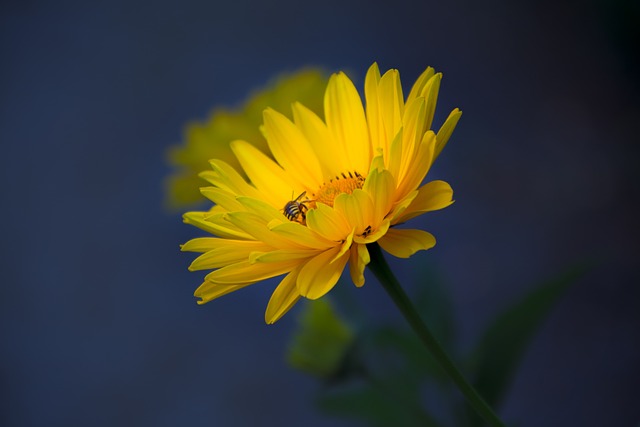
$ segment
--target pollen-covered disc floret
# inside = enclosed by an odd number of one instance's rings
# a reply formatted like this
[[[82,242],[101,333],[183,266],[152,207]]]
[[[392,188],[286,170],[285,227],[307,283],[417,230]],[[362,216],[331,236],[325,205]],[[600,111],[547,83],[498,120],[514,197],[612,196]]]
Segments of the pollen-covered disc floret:
[[[325,121],[299,103],[293,104],[293,121],[271,109],[264,110],[264,124],[261,129],[268,143],[271,157],[245,141],[232,141],[231,147],[249,181],[222,160],[211,160],[212,169],[200,175],[212,185],[200,191],[215,204],[208,212],[190,212],[184,215],[185,221],[211,233],[213,237],[196,238],[182,246],[182,250],[202,253],[190,266],[191,270],[211,270],[195,294],[204,303],[233,291],[272,277],[284,276],[269,301],[265,317],[268,323],[274,323],[302,297],[313,299],[321,297],[335,285],[346,265],[356,286],[364,285],[364,268],[369,263],[368,243],[376,242],[391,255],[407,258],[417,251],[432,248],[436,239],[426,231],[394,227],[421,214],[446,207],[452,203],[452,188],[444,181],[422,183],[433,162],[446,144],[462,113],[455,108],[437,133],[430,131],[442,75],[428,67],[417,80],[405,100],[397,70],[390,70],[381,76],[376,64],[372,64],[365,79],[365,108],[355,87],[344,73],[337,73],[330,78],[324,98]]]
[[[357,172],[348,172],[336,176],[323,184],[317,191],[312,194],[312,198],[310,206],[315,207],[317,203],[323,203],[333,208],[334,201],[337,196],[343,193],[352,194],[355,189],[362,189],[365,181],[365,178]]]

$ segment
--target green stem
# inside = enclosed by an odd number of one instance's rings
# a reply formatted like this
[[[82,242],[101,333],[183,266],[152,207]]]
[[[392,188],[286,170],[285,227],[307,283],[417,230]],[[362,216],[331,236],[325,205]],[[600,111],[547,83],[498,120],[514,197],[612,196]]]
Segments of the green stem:
[[[472,407],[493,427],[506,427],[503,423],[479,394],[466,380],[423,321],[390,269],[377,242],[367,245],[371,260],[369,267],[380,282],[413,329],[444,371],[453,381]]]

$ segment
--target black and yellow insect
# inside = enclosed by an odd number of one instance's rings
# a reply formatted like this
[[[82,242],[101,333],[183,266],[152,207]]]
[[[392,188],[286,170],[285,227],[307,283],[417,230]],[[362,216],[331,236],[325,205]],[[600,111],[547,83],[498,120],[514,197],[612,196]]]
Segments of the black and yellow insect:
[[[368,225],[360,236],[365,238],[371,234],[372,230],[372,229],[371,225]]]
[[[306,220],[306,212],[308,211],[308,207],[305,203],[311,202],[307,199],[303,201],[301,200],[306,194],[306,190],[293,200],[287,202],[283,209],[284,216],[291,221],[295,221],[304,224]]]

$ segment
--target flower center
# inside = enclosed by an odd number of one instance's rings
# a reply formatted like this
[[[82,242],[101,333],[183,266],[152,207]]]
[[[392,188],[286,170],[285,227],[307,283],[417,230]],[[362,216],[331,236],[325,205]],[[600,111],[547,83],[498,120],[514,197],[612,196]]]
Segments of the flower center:
[[[325,183],[311,196],[311,200],[309,204],[311,208],[315,208],[316,203],[322,203],[332,207],[335,199],[339,194],[344,193],[351,194],[356,189],[361,189],[365,183],[365,178],[357,172],[342,173],[334,178]]]

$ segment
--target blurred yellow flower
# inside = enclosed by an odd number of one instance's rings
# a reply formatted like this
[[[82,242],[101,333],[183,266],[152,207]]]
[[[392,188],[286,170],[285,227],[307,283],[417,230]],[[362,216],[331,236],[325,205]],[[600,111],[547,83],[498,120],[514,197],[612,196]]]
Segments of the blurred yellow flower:
[[[190,265],[190,270],[213,269],[195,293],[203,303],[268,278],[285,275],[270,298],[265,315],[266,323],[274,323],[302,297],[318,299],[332,289],[348,262],[351,277],[356,287],[364,284],[364,269],[370,260],[366,244],[375,242],[392,255],[404,258],[435,245],[435,238],[426,231],[394,227],[423,213],[444,208],[452,203],[452,188],[444,181],[434,181],[421,185],[432,164],[448,141],[461,115],[458,109],[453,110],[437,134],[430,130],[442,75],[428,67],[414,84],[405,102],[398,70],[389,70],[382,77],[375,62],[367,72],[364,89],[366,110],[352,81],[342,72],[332,75],[327,86],[324,99],[325,121],[299,102],[293,103],[293,121],[269,107],[264,112],[262,130],[275,161],[244,139],[232,141],[231,148],[250,183],[224,160],[210,161],[212,170],[199,174],[212,185],[200,191],[215,204],[208,212],[187,212],[183,220],[218,237],[195,238],[182,246],[182,250],[203,253]]]
[[[197,175],[202,171],[209,168],[209,160],[213,158],[223,160],[237,170],[241,170],[240,165],[229,147],[230,141],[240,138],[251,143],[265,153],[269,154],[269,149],[266,141],[259,130],[262,119],[262,113],[265,108],[270,107],[283,111],[290,108],[290,104],[295,101],[301,102],[320,115],[322,108],[322,101],[327,79],[319,70],[309,69],[294,74],[282,76],[266,88],[256,93],[240,108],[233,110],[219,108],[213,111],[206,123],[194,122],[187,125],[184,132],[184,144],[172,147],[168,153],[168,162],[178,170],[167,180],[166,203],[170,206],[176,208],[190,205],[201,201],[202,197],[199,189],[204,183]]]

